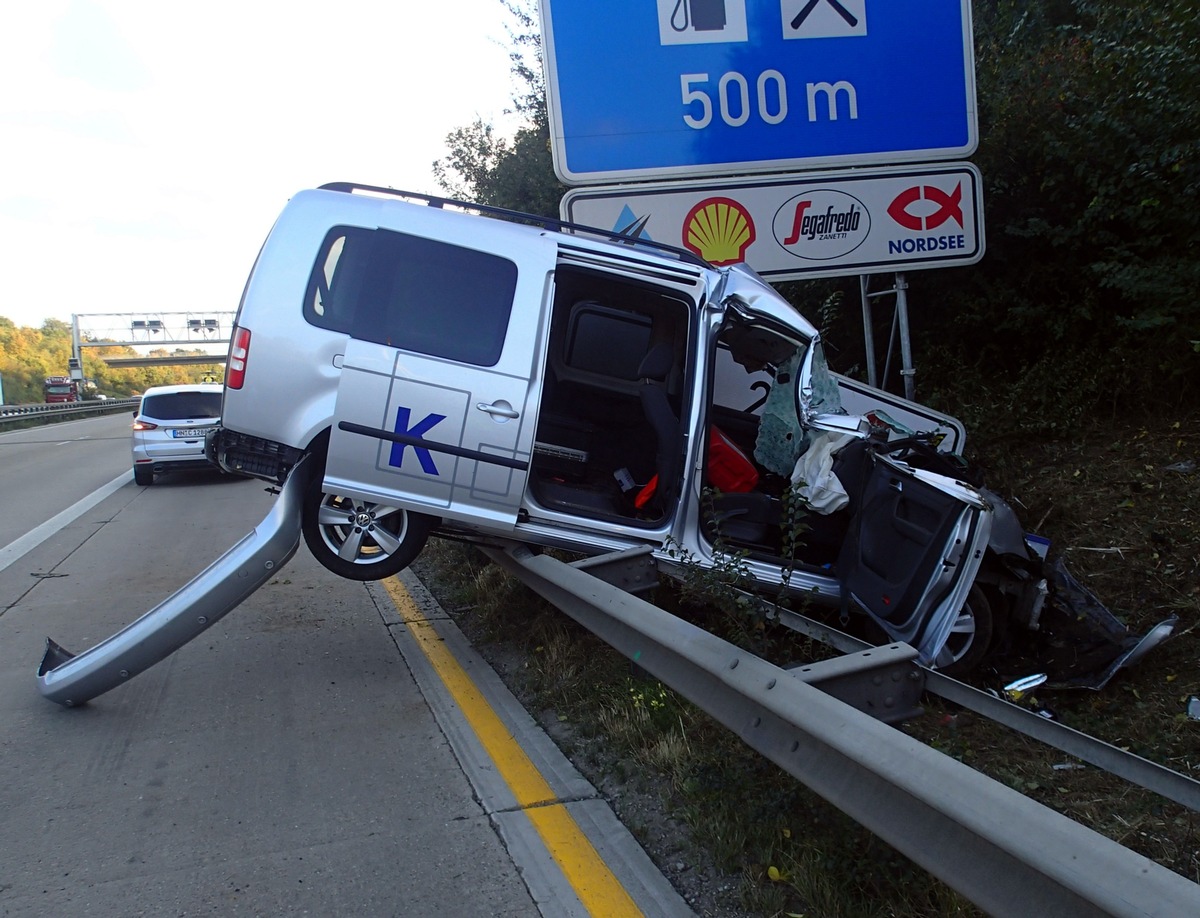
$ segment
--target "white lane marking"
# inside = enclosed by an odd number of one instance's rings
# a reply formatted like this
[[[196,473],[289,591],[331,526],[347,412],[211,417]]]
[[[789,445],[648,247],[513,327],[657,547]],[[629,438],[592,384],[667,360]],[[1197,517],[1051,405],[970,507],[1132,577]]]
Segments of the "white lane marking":
[[[127,469],[117,477],[29,532],[0,549],[0,572],[5,569],[70,523],[110,496],[132,479],[132,469]]]

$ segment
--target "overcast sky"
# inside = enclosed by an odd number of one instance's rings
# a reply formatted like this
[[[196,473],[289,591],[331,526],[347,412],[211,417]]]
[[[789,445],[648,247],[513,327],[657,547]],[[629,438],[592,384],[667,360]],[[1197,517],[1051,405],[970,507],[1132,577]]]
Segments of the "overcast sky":
[[[505,27],[510,17],[499,0],[415,3],[411,0],[343,0],[331,4],[302,0],[209,0],[203,4],[159,0],[13,0],[0,5],[0,31],[6,38],[0,60],[0,239],[4,279],[0,315],[34,328],[50,317],[69,321],[72,314],[234,310],[258,249],[286,200],[298,190],[341,179],[437,193],[429,165],[446,154],[445,135],[479,117],[500,125],[513,95]]]

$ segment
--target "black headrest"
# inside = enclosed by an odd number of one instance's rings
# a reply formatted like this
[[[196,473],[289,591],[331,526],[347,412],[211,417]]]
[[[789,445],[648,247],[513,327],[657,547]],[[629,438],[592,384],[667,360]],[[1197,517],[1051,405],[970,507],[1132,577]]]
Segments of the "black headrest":
[[[653,346],[643,358],[638,370],[638,378],[664,381],[669,373],[673,362],[673,356],[671,344],[664,342]]]

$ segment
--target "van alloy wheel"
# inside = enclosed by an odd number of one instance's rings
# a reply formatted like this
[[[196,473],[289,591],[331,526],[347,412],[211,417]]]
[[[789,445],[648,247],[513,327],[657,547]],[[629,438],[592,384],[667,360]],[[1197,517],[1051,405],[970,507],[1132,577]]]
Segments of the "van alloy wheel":
[[[317,478],[310,487],[304,503],[302,518],[302,532],[310,551],[325,568],[345,578],[366,581],[386,578],[407,567],[421,551],[437,519],[392,506],[349,497],[323,493],[321,479]]]

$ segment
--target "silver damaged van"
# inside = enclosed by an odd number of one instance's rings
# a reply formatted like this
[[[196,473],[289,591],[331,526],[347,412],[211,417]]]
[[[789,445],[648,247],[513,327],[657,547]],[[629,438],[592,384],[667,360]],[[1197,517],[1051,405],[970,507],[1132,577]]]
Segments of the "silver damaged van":
[[[916,646],[923,663],[968,669],[986,654],[994,614],[976,580],[992,528],[992,500],[953,476],[914,466],[882,448],[872,405],[961,447],[962,429],[953,420],[830,374],[816,328],[746,267],[714,268],[691,253],[540,218],[381,188],[336,184],[299,193],[288,203],[261,250],[242,297],[229,354],[220,428],[208,437],[208,456],[224,469],[281,483],[306,453],[320,464],[301,510],[304,540],[319,562],[340,576],[366,580],[389,576],[412,562],[432,533],[477,540],[499,537],[593,554],[649,545],[661,561],[715,565],[724,551],[746,551],[748,570],[766,590],[783,589],[871,616],[892,639]]]

